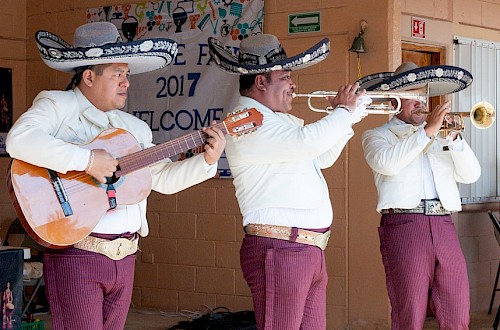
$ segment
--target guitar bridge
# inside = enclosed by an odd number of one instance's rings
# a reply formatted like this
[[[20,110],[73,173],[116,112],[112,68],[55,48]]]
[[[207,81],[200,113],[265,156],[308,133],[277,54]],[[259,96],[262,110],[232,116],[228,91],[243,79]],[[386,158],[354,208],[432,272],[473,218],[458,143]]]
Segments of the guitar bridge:
[[[47,169],[51,182],[54,188],[54,190],[58,198],[63,212],[65,216],[68,216],[73,215],[73,212],[67,195],[65,191],[60,178],[57,173],[58,172],[52,171],[54,170]]]

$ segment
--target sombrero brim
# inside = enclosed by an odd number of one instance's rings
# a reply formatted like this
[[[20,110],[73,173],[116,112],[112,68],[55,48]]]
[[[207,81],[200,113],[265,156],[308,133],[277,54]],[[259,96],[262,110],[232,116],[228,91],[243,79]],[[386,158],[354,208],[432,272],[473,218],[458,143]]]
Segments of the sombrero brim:
[[[380,82],[393,76],[393,72],[382,72],[373,74],[360,78],[357,82],[359,83],[359,89],[361,90],[365,89],[367,90],[376,84],[380,83]]]
[[[378,74],[374,74],[364,77],[359,80],[360,84],[360,89],[365,89],[368,91],[382,91],[400,90],[417,89],[429,85],[429,97],[445,95],[457,92],[466,88],[472,83],[473,79],[471,73],[464,69],[459,67],[443,65],[437,66],[429,66],[416,68],[397,75],[384,78],[387,74],[386,72]]]
[[[223,70],[233,74],[244,75],[257,74],[261,74],[266,72],[284,70],[299,70],[318,63],[325,59],[329,55],[330,49],[330,43],[328,38],[326,38],[307,50],[295,56],[286,58],[286,59],[263,65],[249,65],[241,64],[236,56],[225,48],[223,44],[216,39],[212,37],[208,39],[209,51],[210,54],[218,66]]]
[[[178,52],[177,43],[171,39],[163,38],[157,38],[140,40],[123,43],[115,43],[92,47],[85,48],[81,47],[73,47],[57,36],[47,31],[38,31],[35,36],[41,58],[45,63],[48,66],[59,71],[68,72],[74,72],[74,69],[78,67],[112,63],[125,63],[129,65],[130,74],[137,74],[152,71],[166,66],[172,62]]]

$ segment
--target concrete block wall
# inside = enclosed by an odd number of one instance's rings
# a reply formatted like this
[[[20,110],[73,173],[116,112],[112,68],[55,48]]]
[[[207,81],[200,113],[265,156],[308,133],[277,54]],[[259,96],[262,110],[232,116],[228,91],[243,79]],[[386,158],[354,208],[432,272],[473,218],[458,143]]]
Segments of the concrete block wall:
[[[494,229],[487,213],[483,212],[473,212],[469,213],[460,213],[455,216],[455,222],[467,264],[468,270],[470,289],[471,309],[475,311],[484,311],[488,309],[499,263],[500,255],[499,243],[494,236]],[[500,295],[497,293],[494,304],[495,310],[500,304]],[[496,206],[492,204],[492,209]],[[498,219],[498,212],[496,212],[497,217]]]
[[[26,109],[26,78],[27,74],[26,57],[26,23],[27,19],[26,8],[26,0],[4,0],[0,2],[0,67],[12,69],[13,111],[15,121],[15,116]],[[15,211],[12,205],[7,188],[6,175],[10,162],[10,158],[5,155],[1,155],[0,160],[0,209],[2,210],[0,214],[0,240],[5,237],[9,225],[12,220],[16,218]],[[2,132],[0,139],[1,144],[5,143],[3,139],[6,132]]]
[[[214,179],[171,196],[165,196],[153,192],[148,201],[148,217],[151,228],[150,235],[142,241],[137,266],[134,296],[134,303],[138,306],[160,308],[170,311],[183,310],[204,310],[203,306],[225,306],[233,310],[244,310],[253,309],[249,291],[242,277],[239,265],[239,249],[242,237],[241,218],[234,194],[234,189],[230,180]]]

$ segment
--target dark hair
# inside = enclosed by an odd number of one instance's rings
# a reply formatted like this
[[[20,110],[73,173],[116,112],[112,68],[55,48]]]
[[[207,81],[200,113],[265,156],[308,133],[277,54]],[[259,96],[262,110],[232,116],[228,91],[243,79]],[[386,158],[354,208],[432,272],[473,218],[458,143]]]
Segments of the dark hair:
[[[252,74],[250,75],[240,75],[239,80],[239,91],[241,95],[245,95],[255,83],[255,80],[258,74]],[[259,74],[264,76],[267,80],[271,80],[271,73],[269,72],[264,72],[266,73]]]
[[[112,64],[97,64],[99,65],[85,66],[78,67],[74,69],[75,73],[72,78],[72,79],[66,88],[66,91],[73,89],[73,87],[79,86],[79,83],[80,85],[83,74],[83,72],[88,69],[92,70],[95,74],[99,76],[102,75],[106,67],[110,66]]]
[[[244,95],[252,86],[255,82],[255,79],[257,75],[240,75],[239,80],[239,90],[240,94]]]
[[[101,64],[95,65],[89,68],[95,73],[99,76],[103,74],[104,70],[108,67],[112,65],[112,63],[109,63],[105,64]]]

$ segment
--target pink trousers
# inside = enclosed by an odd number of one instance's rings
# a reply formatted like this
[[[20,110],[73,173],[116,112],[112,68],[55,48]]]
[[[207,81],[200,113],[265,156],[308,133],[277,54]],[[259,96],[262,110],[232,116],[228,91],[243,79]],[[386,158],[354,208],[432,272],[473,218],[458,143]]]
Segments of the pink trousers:
[[[44,254],[44,280],[52,317],[52,326],[54,330],[87,330],[123,330],[131,301],[133,285],[135,254],[118,261],[114,261],[101,254],[70,248],[56,251],[46,250]]]
[[[423,329],[427,307],[429,302],[441,330],[457,330],[468,329],[469,319],[469,285],[465,260],[451,216],[426,216],[422,214],[386,214],[382,216],[379,231],[381,252],[386,274],[387,289],[392,309],[391,315],[392,323],[392,330],[402,330]]]
[[[326,329],[326,288],[328,280],[324,252],[317,247],[277,239],[252,236],[247,235],[243,240],[240,252],[240,258],[243,275],[251,290],[258,329],[275,330],[299,330],[317,330]]]

